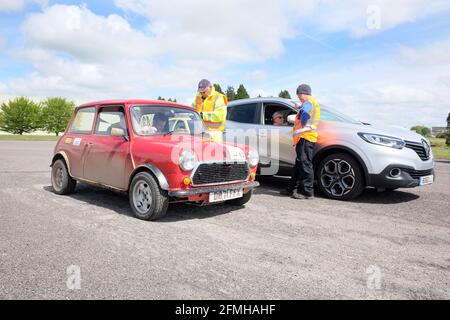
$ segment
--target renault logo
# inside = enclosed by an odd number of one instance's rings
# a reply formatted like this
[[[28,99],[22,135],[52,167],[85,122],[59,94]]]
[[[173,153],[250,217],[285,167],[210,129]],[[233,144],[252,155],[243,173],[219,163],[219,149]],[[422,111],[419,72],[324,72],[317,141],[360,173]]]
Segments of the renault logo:
[[[422,139],[422,143],[424,148],[426,157],[428,158],[430,155],[431,148],[429,144],[428,144],[426,140]]]

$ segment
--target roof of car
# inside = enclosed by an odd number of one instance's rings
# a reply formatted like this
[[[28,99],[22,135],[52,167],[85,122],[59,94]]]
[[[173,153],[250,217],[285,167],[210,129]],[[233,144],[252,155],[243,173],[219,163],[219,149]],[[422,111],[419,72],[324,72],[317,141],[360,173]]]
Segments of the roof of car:
[[[130,105],[140,105],[144,104],[157,105],[161,105],[181,107],[188,108],[192,109],[192,107],[190,106],[177,103],[173,102],[157,100],[134,99],[117,99],[113,100],[110,100],[96,101],[82,104],[77,108],[90,106],[115,105],[123,105],[121,104]]]
[[[292,100],[290,99],[281,98],[277,97],[258,97],[256,98],[242,99],[238,100],[234,100],[229,102],[229,105],[237,104],[238,103],[240,104],[248,102],[281,102],[285,103],[292,104]]]

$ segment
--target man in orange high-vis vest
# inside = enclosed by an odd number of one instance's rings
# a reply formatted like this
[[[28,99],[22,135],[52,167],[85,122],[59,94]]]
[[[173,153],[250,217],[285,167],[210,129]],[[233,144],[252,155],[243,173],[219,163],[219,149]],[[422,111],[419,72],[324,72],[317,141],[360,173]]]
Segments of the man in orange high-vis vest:
[[[317,127],[320,120],[320,106],[317,100],[311,94],[311,87],[305,84],[301,84],[297,89],[297,96],[302,104],[299,109],[295,122],[293,130],[293,143],[296,149],[296,160],[291,179],[287,190],[283,190],[280,194],[289,195],[296,199],[312,199],[314,194],[313,189],[314,178],[313,155],[318,136]]]
[[[228,101],[226,96],[216,91],[210,81],[206,79],[202,79],[199,83],[198,87],[198,91],[192,105],[201,115],[203,121],[207,128],[209,133],[214,140],[221,143],[223,137],[223,133],[225,129],[226,118],[227,114],[227,105]]]

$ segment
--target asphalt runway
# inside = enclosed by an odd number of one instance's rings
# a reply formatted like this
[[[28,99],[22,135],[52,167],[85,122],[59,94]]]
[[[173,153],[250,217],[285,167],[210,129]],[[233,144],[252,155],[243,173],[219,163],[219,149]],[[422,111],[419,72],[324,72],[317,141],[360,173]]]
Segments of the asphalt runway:
[[[246,207],[238,208],[224,204],[206,207],[177,204],[170,205],[168,215],[161,221],[147,222],[136,219],[131,215],[126,196],[78,183],[76,194],[60,196],[53,194],[50,182],[50,163],[55,142],[0,142],[0,299],[265,299],[450,299],[450,163],[436,162],[437,181],[429,186],[386,193],[367,190],[354,202],[339,202],[319,197],[309,202],[279,196],[278,192],[287,183],[285,178],[265,178]]]

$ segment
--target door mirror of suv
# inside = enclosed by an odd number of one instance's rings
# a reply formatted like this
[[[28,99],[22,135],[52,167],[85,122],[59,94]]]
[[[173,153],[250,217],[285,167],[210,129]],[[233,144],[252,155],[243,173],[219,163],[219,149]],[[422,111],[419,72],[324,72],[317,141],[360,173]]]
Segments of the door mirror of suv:
[[[287,118],[287,122],[291,124],[294,124],[295,123],[296,115],[289,115]]]

